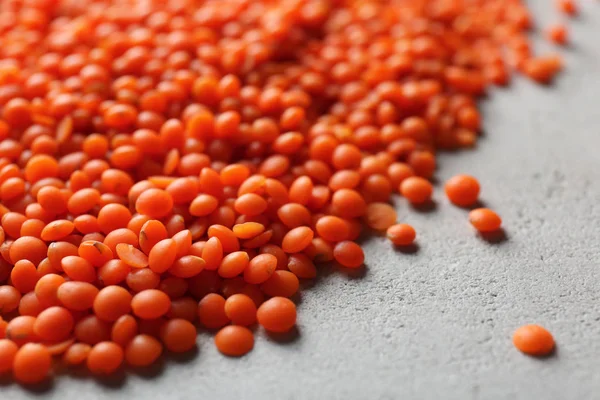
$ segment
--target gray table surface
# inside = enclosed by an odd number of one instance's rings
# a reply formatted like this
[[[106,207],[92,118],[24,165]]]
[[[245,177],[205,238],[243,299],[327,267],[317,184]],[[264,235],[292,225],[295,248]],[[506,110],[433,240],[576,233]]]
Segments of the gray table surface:
[[[540,87],[520,78],[508,89],[495,90],[483,104],[486,134],[475,151],[441,156],[438,177],[441,182],[456,173],[472,173],[481,180],[483,201],[503,216],[508,240],[493,245],[475,235],[463,210],[450,206],[440,190],[435,193],[437,209],[427,213],[414,212],[403,200],[396,200],[400,219],[416,226],[420,250],[413,254],[395,252],[383,238],[371,238],[366,244],[367,268],[359,277],[332,270],[324,271],[314,286],[303,291],[299,305],[298,336],[285,343],[258,334],[254,351],[241,359],[227,359],[218,353],[209,334],[198,336],[198,353],[186,359],[166,360],[161,371],[125,374],[118,379],[105,382],[82,376],[61,375],[45,388],[29,391],[7,380],[0,384],[0,395],[5,399],[33,398],[85,399],[248,399],[370,399],[598,399],[600,395],[600,267],[598,259],[600,244],[600,127],[600,36],[600,2],[582,0],[583,15],[569,23],[574,43],[565,53],[567,68],[551,88]],[[513,348],[510,337],[515,328],[526,323],[541,323],[554,334],[559,348],[555,355],[543,360],[526,357]],[[549,0],[530,0],[539,27],[559,19]],[[551,49],[550,45],[539,41],[539,48]]]

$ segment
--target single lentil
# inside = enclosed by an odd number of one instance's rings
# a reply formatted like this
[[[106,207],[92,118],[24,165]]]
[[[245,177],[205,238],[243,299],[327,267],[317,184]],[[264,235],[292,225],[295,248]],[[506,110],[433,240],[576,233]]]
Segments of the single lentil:
[[[513,335],[513,340],[514,346],[522,352],[529,355],[536,356],[544,356],[549,354],[554,350],[555,342],[552,334],[540,325],[531,324],[529,325],[524,325],[516,330]]]

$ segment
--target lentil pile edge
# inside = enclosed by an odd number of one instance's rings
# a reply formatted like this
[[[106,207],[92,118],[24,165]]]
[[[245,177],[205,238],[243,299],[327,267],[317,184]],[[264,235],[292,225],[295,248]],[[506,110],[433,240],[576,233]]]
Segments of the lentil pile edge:
[[[482,124],[475,100],[492,85],[506,85],[514,69],[540,82],[548,82],[561,67],[559,56],[534,57],[526,34],[532,19],[520,0],[391,0],[387,1],[317,0],[114,0],[5,0],[0,3],[0,278],[0,372],[13,371],[14,378],[24,384],[38,383],[50,376],[53,356],[70,367],[85,364],[92,374],[111,374],[124,363],[137,367],[153,364],[164,351],[187,352],[196,345],[197,327],[216,331],[215,344],[224,355],[241,356],[253,349],[255,323],[272,332],[287,332],[295,326],[297,314],[293,299],[301,280],[316,278],[320,264],[335,262],[346,268],[361,268],[365,253],[356,241],[365,229],[385,233],[393,244],[406,247],[416,239],[415,229],[399,222],[389,199],[398,192],[416,206],[431,201],[437,150],[474,147]],[[470,176],[457,176],[445,186],[450,200],[460,206],[473,206],[479,194],[479,183]],[[498,230],[501,220],[491,209],[472,211],[470,220],[479,231]],[[552,39],[563,43],[565,34],[553,29]]]

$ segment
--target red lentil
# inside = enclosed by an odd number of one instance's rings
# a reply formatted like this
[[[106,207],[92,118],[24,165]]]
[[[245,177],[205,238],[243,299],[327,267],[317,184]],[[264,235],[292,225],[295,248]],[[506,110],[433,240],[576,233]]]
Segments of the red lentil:
[[[478,231],[483,232],[491,232],[495,231],[499,229],[502,223],[501,218],[493,211],[489,209],[485,208],[477,208],[479,209],[472,210],[469,214],[469,221]]]
[[[75,338],[80,342],[91,345],[94,345],[103,341],[110,340],[111,331],[111,327],[109,322],[100,319],[94,315],[90,315],[83,318],[76,323],[74,330]]]
[[[64,281],[57,288],[55,297],[65,307],[70,310],[83,311],[91,308],[96,297],[99,291],[94,285],[86,282],[75,282],[77,281],[65,282]]]
[[[91,346],[87,344],[83,343],[75,343],[68,348],[63,355],[62,360],[66,365],[71,366],[79,365],[85,362],[89,353],[91,350]]]
[[[32,316],[26,316],[22,315],[14,318],[10,321],[8,323],[5,330],[6,338],[15,342],[19,347],[26,343],[39,341],[39,339],[34,331],[34,327],[36,320],[36,318]]]
[[[556,24],[548,27],[546,31],[546,35],[549,41],[553,42],[559,45],[565,45],[568,41],[568,33],[567,29],[564,25],[560,24]]]
[[[227,318],[231,320],[232,324],[246,326],[252,325],[256,320],[256,315],[257,309],[253,300],[245,294],[234,294],[225,300],[225,313]]]
[[[121,243],[116,246],[116,252],[118,256],[122,261],[128,265],[133,268],[143,268],[148,266],[149,261],[147,256],[140,250],[130,244],[125,243]]]
[[[0,310],[4,313],[8,313],[18,308],[19,304],[21,300],[21,293],[17,289],[12,286],[8,285],[0,286]]]
[[[292,272],[284,270],[275,270],[270,278],[261,285],[261,288],[265,294],[271,296],[292,297],[299,289],[299,280]]]
[[[522,66],[523,73],[532,79],[543,84],[549,83],[555,74],[562,69],[562,59],[556,55],[548,55],[528,59],[523,61]]]
[[[131,301],[131,307],[134,314],[138,317],[144,319],[155,319],[161,317],[169,311],[171,303],[170,299],[164,292],[153,289],[147,289],[136,294]]]
[[[144,253],[148,254],[154,246],[156,244],[160,241],[166,239],[168,235],[166,228],[160,221],[156,220],[147,220],[142,226],[139,232],[139,247]]]
[[[312,260],[317,263],[323,263],[331,261],[334,259],[333,252],[333,245],[325,240],[321,238],[314,238],[309,246],[305,249],[304,253]]]
[[[575,0],[556,0],[556,6],[558,10],[564,13],[569,15],[573,15],[577,14],[578,10]]]
[[[175,241],[177,253],[176,254],[177,257],[182,257],[186,255],[190,250],[192,246],[192,242],[193,238],[190,230],[185,229],[178,232],[172,235],[172,239]]]
[[[52,362],[50,353],[43,345],[35,343],[27,343],[20,348],[15,354],[12,368],[14,377],[18,381],[25,384],[39,383],[47,378],[49,374]]]
[[[349,235],[349,228],[347,223],[344,219],[334,216],[323,216],[316,221],[315,227],[317,232],[319,236],[326,240],[333,242],[339,242],[347,239]]]
[[[156,273],[148,268],[144,268],[140,269],[135,269],[130,271],[126,278],[126,283],[129,288],[132,292],[137,293],[149,289],[155,289],[160,283],[160,275]]]
[[[106,321],[114,321],[123,315],[128,314],[131,309],[132,295],[124,288],[117,286],[108,286],[100,290],[94,300],[93,307],[95,314],[100,318]]]
[[[149,252],[148,261],[148,265],[151,270],[157,273],[162,273],[168,270],[173,264],[177,256],[177,243],[172,239],[164,239],[154,245]]]
[[[431,183],[425,179],[420,177],[407,177],[400,185],[400,193],[409,200],[408,201],[414,204],[421,204],[425,203],[430,200],[433,192],[433,187]]]
[[[167,349],[172,352],[179,353],[188,351],[196,346],[196,337],[197,333],[196,328],[192,323],[186,320],[178,318],[174,318],[166,322],[162,328],[161,327],[160,335]]]
[[[250,260],[248,266],[244,269],[243,274],[244,279],[247,283],[254,284],[260,284],[268,280],[276,270],[278,262],[277,258],[273,254],[261,254],[257,255]]]
[[[524,353],[534,356],[544,356],[549,354],[554,350],[555,342],[551,333],[541,326],[533,324],[525,325],[516,330],[513,335],[513,342],[515,347]]]
[[[231,325],[233,326],[227,326],[221,329],[215,336],[215,345],[220,352],[228,356],[235,357],[240,357],[252,350],[254,343],[254,336],[251,330],[242,326]]]
[[[244,251],[237,251],[229,254],[223,258],[218,268],[218,272],[221,277],[226,278],[232,278],[238,275],[244,271],[248,265],[250,259],[248,253]]]
[[[138,323],[136,319],[132,316],[128,314],[121,316],[113,323],[110,336],[112,341],[122,346],[126,346],[133,337],[138,334],[139,330]]]
[[[220,328],[225,325],[230,321],[225,312],[225,299],[221,296],[215,293],[210,293],[203,297],[198,304],[198,315],[200,323],[207,328],[212,329]]]
[[[366,224],[371,228],[380,231],[384,231],[391,226],[396,223],[397,218],[397,214],[394,208],[390,205],[386,203],[375,202],[368,205],[365,216]]]
[[[180,258],[174,262],[172,266],[168,270],[170,274],[177,277],[184,278],[190,278],[198,275],[204,268],[206,263],[202,258],[195,256],[189,255]]]
[[[113,258],[113,253],[111,249],[105,244],[98,241],[93,241],[84,241],[79,245],[78,250],[78,255],[86,260],[96,267],[100,267]]]
[[[86,360],[87,366],[91,373],[98,375],[107,375],[112,373],[121,366],[124,358],[124,353],[122,348],[114,342],[104,341],[94,345],[89,352]]]
[[[262,224],[255,222],[244,222],[246,223],[238,224],[234,225],[232,229],[235,235],[240,239],[250,239],[255,237],[259,235],[264,232],[265,228]]]
[[[300,253],[296,254],[289,255],[288,266],[289,271],[296,275],[298,278],[311,279],[315,278],[317,275],[317,270],[313,262],[307,255]]]
[[[257,315],[257,319],[260,325],[267,330],[273,332],[287,332],[295,326],[296,322],[296,306],[292,301],[284,297],[273,297],[266,301],[258,308]]]
[[[218,237],[212,237],[206,242],[204,247],[201,252],[201,256],[205,261],[205,269],[210,270],[215,270],[219,268],[223,259],[223,248],[220,241]]]
[[[37,317],[33,327],[35,335],[41,339],[52,342],[57,342],[68,338],[74,326],[74,320],[70,311],[62,307],[55,306],[43,310]]]
[[[39,275],[35,266],[31,261],[27,260],[18,260],[15,264],[10,274],[11,283],[22,295],[33,290],[39,279]]]
[[[478,199],[480,188],[479,182],[473,177],[468,175],[458,175],[451,178],[446,182],[444,187],[446,194],[450,201],[456,205],[463,207],[467,207],[473,205]]]
[[[168,318],[179,318],[187,320],[194,323],[197,318],[197,302],[194,298],[190,297],[180,297],[182,298],[172,299],[171,302],[171,306],[169,311],[167,315]]]
[[[389,227],[386,233],[387,237],[394,245],[403,246],[411,245],[414,241],[416,237],[416,233],[413,227],[407,224],[397,224]]]
[[[7,339],[0,339],[0,373],[4,373],[12,370],[13,366],[14,359],[19,349],[19,347],[13,342]]]
[[[314,236],[314,232],[310,228],[306,227],[298,227],[291,230],[287,233],[285,235],[282,242],[282,249],[287,253],[296,253],[301,251],[305,249],[311,242]]]
[[[125,353],[124,355],[126,362],[130,365],[139,367],[150,365],[156,361],[162,352],[162,345],[158,340],[151,336],[141,334],[143,335],[137,335],[130,340],[126,345],[124,349]]]
[[[350,241],[343,241],[335,245],[334,250],[334,257],[336,261],[340,264],[345,267],[352,268],[357,268],[361,266],[364,262],[364,254],[362,249],[359,245],[354,242]]]
[[[96,271],[92,264],[85,259],[81,257],[77,256],[68,256],[63,258],[61,262],[61,266],[66,275],[73,280],[77,281],[90,282],[90,283],[95,282],[96,278]]]

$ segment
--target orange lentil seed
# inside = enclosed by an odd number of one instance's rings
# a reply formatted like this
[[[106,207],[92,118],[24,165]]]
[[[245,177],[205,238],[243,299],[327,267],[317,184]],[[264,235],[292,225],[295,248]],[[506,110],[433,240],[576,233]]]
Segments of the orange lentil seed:
[[[192,349],[196,346],[196,337],[197,333],[196,328],[191,322],[180,318],[175,318],[166,322],[161,328],[160,335],[165,346],[170,352],[180,353],[188,351]]]
[[[162,352],[162,344],[152,336],[141,334],[134,337],[127,343],[124,349],[124,356],[127,363],[132,366],[141,367],[150,365],[156,361]]]
[[[240,357],[252,350],[254,343],[254,336],[251,330],[243,326],[232,325],[222,328],[215,336],[215,344],[218,350],[225,355],[233,357]]]
[[[467,207],[472,205],[477,202],[480,190],[479,182],[473,177],[468,175],[456,175],[446,182],[444,187],[446,195],[453,204],[463,207]]]
[[[200,323],[207,328],[212,329],[220,328],[229,323],[230,321],[225,312],[225,306],[226,300],[218,294],[214,293],[210,293],[203,297],[198,304],[198,315]]]
[[[489,209],[485,208],[477,208],[479,209],[472,210],[469,214],[469,222],[480,232],[490,232],[497,231],[501,227],[502,221],[500,217],[493,211]]]
[[[299,252],[303,250],[309,245],[312,240],[314,236],[314,232],[310,228],[306,227],[298,227],[291,230],[284,236],[282,244],[282,248],[285,252],[290,253],[295,253]]]
[[[243,251],[237,251],[229,254],[224,257],[221,262],[219,266],[218,271],[219,275],[224,278],[232,278],[240,274],[245,270],[249,263],[249,256],[247,252]]]
[[[90,283],[73,281],[65,282],[64,282],[56,289],[56,297],[61,304],[69,310],[82,311],[92,308],[95,299],[99,291],[100,290]]]
[[[59,305],[58,291],[65,282],[65,278],[62,276],[54,273],[50,273],[41,277],[37,282],[34,289],[34,292],[39,303],[45,307]]]
[[[409,202],[417,205],[422,204],[428,202],[431,198],[433,191],[433,187],[431,183],[425,179],[421,177],[410,177],[402,181],[400,185],[400,192]]]
[[[138,334],[139,328],[137,320],[132,316],[128,314],[120,316],[113,324],[111,331],[111,340],[116,343],[123,347]]]
[[[123,315],[128,314],[131,310],[132,295],[125,289],[119,286],[112,285],[101,289],[94,299],[93,305],[93,309],[96,315],[101,319],[107,321],[114,321]]]
[[[413,244],[416,237],[416,233],[414,229],[411,225],[405,224],[396,224],[391,226],[387,229],[386,234],[387,238],[395,245],[402,246],[407,246]]]
[[[20,348],[15,354],[12,368],[15,379],[20,382],[26,384],[32,384],[41,382],[48,378],[52,362],[50,353],[43,345],[35,343],[27,343]]]
[[[78,255],[86,260],[96,267],[100,267],[113,258],[113,253],[111,249],[105,244],[101,242],[97,241],[83,241],[79,246],[78,251]]]
[[[396,223],[397,218],[397,214],[394,208],[390,205],[386,203],[375,202],[368,205],[365,216],[366,224],[371,228],[380,231],[384,231],[391,226]]]
[[[13,342],[7,339],[0,339],[0,373],[5,373],[12,370],[15,357],[19,349],[19,347]]]
[[[229,297],[228,297],[225,303],[225,313],[234,325],[250,326],[256,321],[256,306],[253,300],[245,294],[235,294]]]
[[[361,247],[357,244],[351,241],[344,241],[337,244],[334,248],[334,257],[336,261],[345,267],[352,268],[357,268],[361,266],[364,262],[364,253]]]
[[[522,352],[529,355],[536,356],[544,356],[549,354],[554,350],[555,342],[552,334],[540,325],[531,324],[529,325],[524,325],[516,330],[513,335],[513,345]]]
[[[177,256],[177,243],[172,239],[164,239],[154,245],[149,252],[148,259],[148,265],[151,270],[157,273],[162,273],[168,270],[173,264]]]
[[[34,332],[40,339],[53,342],[61,341],[68,338],[74,326],[74,320],[70,311],[62,307],[55,306],[43,310],[36,318],[34,325]]]
[[[2,285],[0,288],[0,310],[4,313],[8,313],[18,308],[22,297],[20,292],[17,289],[10,285]]]
[[[575,0],[556,0],[556,6],[558,10],[564,13],[569,15],[573,15],[577,14],[578,10],[578,8]]]
[[[274,255],[267,253],[263,254],[259,254],[252,258],[243,272],[243,276],[245,281],[251,284],[260,284],[268,280],[275,271],[277,267],[278,260]]]
[[[133,296],[131,303],[131,307],[134,314],[140,318],[147,319],[155,319],[161,317],[169,311],[171,303],[169,297],[164,292],[153,289],[148,289],[140,292]]]
[[[75,343],[68,348],[63,355],[62,360],[66,365],[71,366],[79,365],[85,362],[89,353],[91,349],[90,345],[83,343]]]
[[[92,374],[99,375],[108,375],[112,373],[120,367],[124,358],[124,353],[122,348],[114,342],[107,341],[103,341],[94,345],[89,352],[86,359],[86,363],[89,370]]]
[[[297,316],[296,311],[296,307],[292,301],[283,297],[273,297],[266,301],[258,308],[257,315],[257,319],[260,325],[269,332],[287,332],[295,326]]]
[[[567,30],[565,26],[561,24],[556,24],[547,28],[546,33],[547,38],[551,41],[559,45],[563,45],[567,43],[568,39],[568,34]]]

